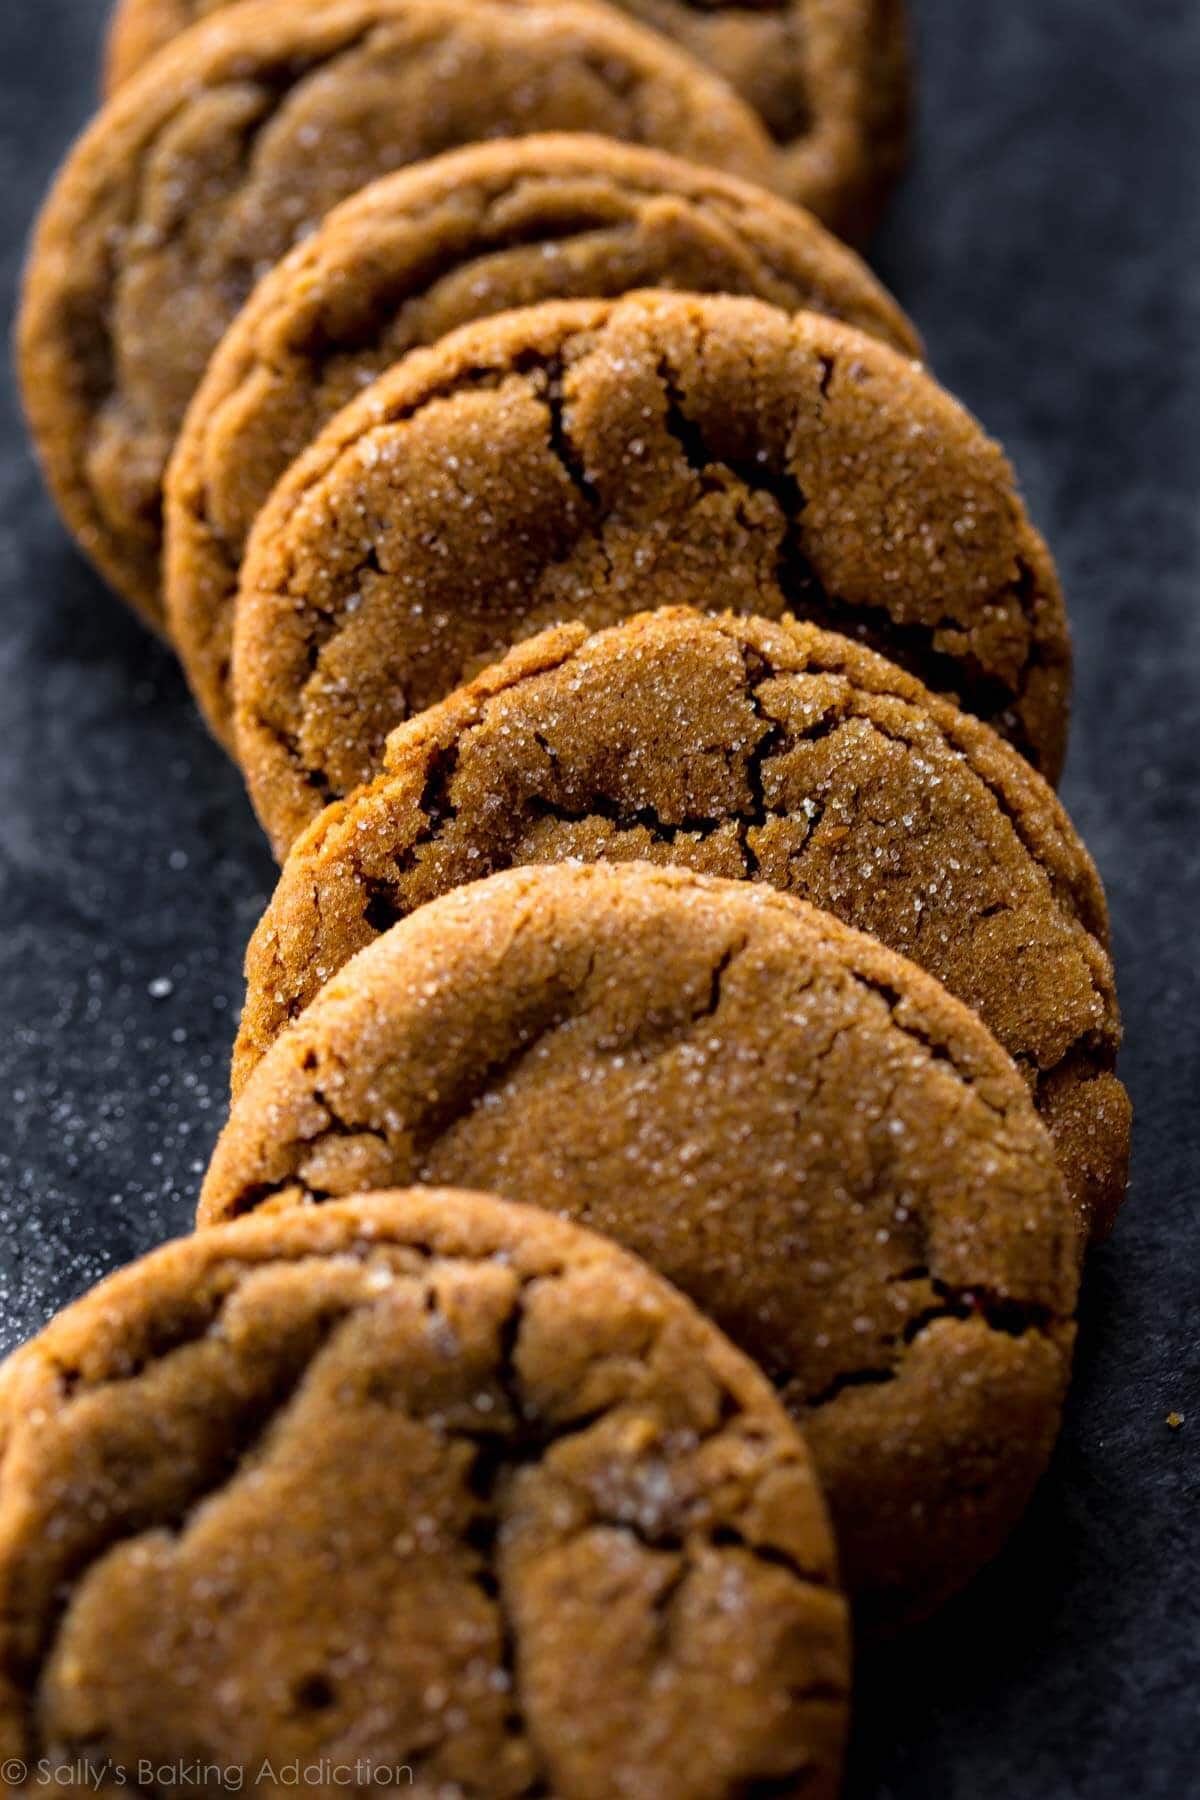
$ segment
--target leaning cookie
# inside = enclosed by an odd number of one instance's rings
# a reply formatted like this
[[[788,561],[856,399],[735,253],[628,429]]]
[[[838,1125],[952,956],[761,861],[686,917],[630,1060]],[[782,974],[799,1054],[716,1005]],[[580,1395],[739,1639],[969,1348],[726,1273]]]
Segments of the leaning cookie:
[[[778,147],[782,189],[812,208],[843,236],[861,237],[872,227],[907,156],[911,79],[903,0],[786,0],[779,6],[691,5],[685,0],[621,0],[622,6],[718,72],[756,109]],[[107,84],[113,90],[183,29],[230,4],[230,0],[118,0],[109,35]]]
[[[913,356],[921,353],[915,331],[859,259],[799,210],[760,189],[658,152],[578,134],[522,138],[460,150],[374,184],[333,212],[320,230],[264,279],[218,349],[184,422],[167,481],[166,601],[170,633],[205,716],[223,742],[232,747],[230,664],[233,606],[246,539],[273,486],[340,408],[414,346],[431,343],[470,320],[549,298],[609,297],[643,286],[748,294],[793,311],[805,308],[839,318]]]
[[[760,1375],[680,1295],[617,1247],[533,1209],[462,1193],[391,1194],[206,1234],[159,1251],[73,1307],[0,1372],[0,1587],[4,1594],[0,1735],[4,1761],[69,1763],[86,1744],[90,1767],[130,1775],[144,1762],[250,1772],[295,1760],[347,1771],[312,1786],[405,1786],[417,1768],[422,1792],[496,1796],[660,1794],[734,1800],[766,1783],[773,1794],[835,1796],[847,1710],[848,1639],[824,1509],[803,1441]]]
[[[545,633],[392,735],[378,779],[327,811],[295,845],[247,954],[247,996],[233,1068],[236,1093],[283,1028],[311,1003],[327,979],[381,932],[431,899],[507,866],[573,860],[645,860],[768,883],[827,909],[919,963],[981,1016],[1021,1069],[1052,1136],[1085,1235],[1106,1232],[1126,1191],[1130,1105],[1114,1070],[1121,1036],[1102,889],[1092,861],[1055,795],[1007,744],[870,651],[812,626],[665,609],[593,635],[576,625]]]
[[[194,27],[116,95],[70,155],[43,213],[30,257],[19,329],[19,358],[26,408],[46,473],[68,525],[107,578],[153,623],[160,625],[161,480],[177,433],[211,353],[257,281],[336,205],[374,178],[459,144],[541,130],[586,130],[657,145],[771,184],[773,150],[758,120],[727,86],[665,40],[604,6],[493,0],[249,0]]]
[[[279,855],[324,806],[375,774],[388,732],[503,653],[514,641],[571,617],[599,627],[665,602],[773,616],[791,611],[866,640],[1009,735],[1051,778],[1059,771],[1066,731],[1070,655],[1063,601],[1049,553],[1027,518],[1002,452],[920,366],[849,327],[810,313],[791,315],[755,300],[647,293],[616,301],[548,303],[467,326],[431,349],[412,353],[340,414],[283,479],[260,516],[245,558],[235,625],[234,674],[238,751],[254,805]]]
[[[426,905],[353,959],[267,1055],[240,1096],[204,1184],[199,1222],[209,1225],[263,1208],[281,1211],[392,1181],[475,1186],[526,1199],[613,1236],[665,1273],[765,1368],[808,1435],[834,1519],[847,1583],[876,1627],[926,1612],[999,1549],[1041,1474],[1056,1436],[1069,1369],[1077,1275],[1076,1224],[1049,1142],[1018,1072],[977,1018],[919,969],[822,912],[761,886],[634,864],[511,870]]]

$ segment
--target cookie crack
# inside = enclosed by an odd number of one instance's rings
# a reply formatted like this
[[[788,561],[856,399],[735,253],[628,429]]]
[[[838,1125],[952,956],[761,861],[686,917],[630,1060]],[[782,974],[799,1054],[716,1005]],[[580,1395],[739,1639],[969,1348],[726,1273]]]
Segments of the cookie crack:
[[[1034,668],[1033,657],[1037,646],[1031,630],[1027,657],[1019,680],[1014,685],[985,670],[967,645],[957,656],[937,649],[933,640],[941,633],[950,631],[969,639],[970,625],[949,617],[929,623],[901,624],[884,607],[846,601],[827,592],[800,546],[798,530],[791,531],[779,583],[791,610],[820,628],[847,636],[909,671],[935,694],[947,697],[981,720],[1003,719],[1008,741],[1036,766],[1036,753],[1014,709],[1023,701]],[[990,605],[1018,590],[1015,584],[988,599]]]
[[[599,491],[589,476],[585,461],[570,434],[565,386],[567,375],[565,356],[528,358],[518,355],[514,360],[514,369],[524,375],[547,414],[547,448],[562,469],[584,509],[590,524],[591,541],[603,566],[605,582],[610,584],[616,571],[603,528],[603,502]],[[565,544],[558,556],[547,559],[548,568],[568,561],[578,544],[578,537],[573,544]]]
[[[1065,1322],[1053,1308],[1037,1302],[1016,1300],[980,1284],[961,1288],[952,1287],[924,1268],[902,1278],[926,1280],[938,1299],[907,1320],[902,1328],[889,1338],[896,1352],[887,1364],[859,1366],[840,1372],[815,1393],[804,1393],[796,1376],[784,1374],[773,1380],[777,1390],[793,1412],[816,1411],[836,1402],[844,1394],[860,1388],[887,1385],[901,1377],[908,1352],[935,1326],[947,1320],[962,1323],[980,1320],[996,1334],[1018,1339],[1034,1335],[1058,1349],[1058,1336]]]
[[[480,1557],[478,1576],[483,1592],[494,1606],[502,1638],[501,1664],[513,1702],[506,1722],[510,1730],[521,1730],[544,1771],[546,1762],[521,1704],[518,1631],[498,1568],[498,1547],[513,1486],[522,1470],[542,1463],[561,1445],[585,1436],[621,1407],[622,1401],[611,1401],[552,1423],[539,1420],[528,1406],[519,1371],[520,1339],[526,1324],[528,1292],[548,1278],[536,1275],[523,1281],[499,1333],[495,1377],[508,1405],[507,1435],[461,1433],[477,1446],[468,1482],[480,1505],[470,1540]],[[679,1554],[682,1565],[658,1604],[660,1610],[697,1565],[704,1549],[736,1548],[763,1566],[778,1567],[805,1586],[830,1587],[832,1572],[807,1567],[780,1546],[752,1542],[736,1522],[724,1522],[709,1529],[653,1531],[626,1508],[597,1506],[588,1494],[589,1529],[598,1524],[621,1531],[655,1554]],[[723,1436],[737,1407],[727,1391],[716,1423],[698,1435],[697,1447]],[[652,1362],[657,1348],[657,1333],[640,1351],[642,1362]]]
[[[331,1138],[355,1139],[370,1137],[382,1144],[388,1143],[387,1134],[383,1129],[366,1122],[359,1122],[345,1116],[324,1088],[314,1087],[312,1091],[312,1100],[328,1117],[328,1122],[315,1141],[324,1142]]]
[[[724,984],[736,961],[746,950],[749,940],[745,934],[726,948],[713,966],[710,974],[708,992],[705,1004],[694,1014],[691,1022],[694,1024],[713,1017],[718,1013],[722,1001]]]
[[[1063,866],[1047,861],[1018,809],[1005,793],[1002,784],[981,767],[977,757],[954,742],[928,712],[922,722],[936,732],[945,752],[966,762],[1008,824],[1034,867],[1044,875],[1058,914],[1079,942],[1092,993],[1110,1020],[1115,1006],[1112,984],[1098,982],[1094,973],[1097,954],[1107,962],[1107,951],[1091,925],[1092,907]],[[749,779],[756,784],[757,824],[766,823],[766,801],[761,789],[764,766],[774,755],[785,755],[802,743],[814,742],[858,718],[881,737],[916,757],[921,753],[916,738],[893,731],[865,710],[833,708],[814,727],[801,733],[789,733],[764,710],[759,690],[772,679],[787,679],[788,671],[777,671],[758,650],[744,644],[741,649],[748,679],[748,696],[756,712],[775,736],[762,741],[748,768]],[[1098,1038],[1097,1027],[1085,1027],[1052,1068],[1057,1069],[1077,1050],[1088,1050]],[[892,690],[878,691],[908,707],[914,703]],[[979,914],[983,919],[1011,905],[1005,900]],[[1115,1067],[1116,1045],[1107,1046],[1108,1068]],[[810,819],[810,834],[817,828],[823,808]],[[842,665],[835,670],[848,681]]]
[[[146,1508],[124,1528],[100,1536],[77,1558],[68,1559],[59,1579],[60,1597],[40,1632],[38,1648],[28,1663],[18,1659],[19,1678],[27,1696],[27,1731],[31,1742],[38,1741],[36,1726],[37,1695],[71,1611],[75,1592],[95,1569],[125,1543],[131,1543],[151,1531],[169,1531],[176,1539],[183,1537],[200,1511],[236,1480],[240,1472],[252,1462],[279,1423],[286,1416],[309,1375],[355,1308],[344,1303],[332,1306],[317,1326],[317,1342],[304,1344],[297,1359],[281,1368],[267,1391],[250,1402],[233,1426],[233,1443],[221,1453],[218,1466],[199,1471],[192,1491],[175,1505],[153,1510]],[[89,1394],[113,1384],[89,1384]],[[209,1332],[188,1341],[191,1345],[212,1334],[216,1321]],[[171,1354],[189,1346],[180,1344]]]
[[[418,804],[423,823],[400,857],[392,859],[390,877],[367,876],[358,863],[359,878],[364,896],[363,916],[370,928],[380,935],[408,915],[395,902],[393,891],[419,863],[421,849],[436,841],[445,828],[459,816],[453,798],[453,788],[468,733],[452,743],[433,747],[427,759],[424,784]]]
[[[940,743],[949,754],[967,763],[972,773],[990,795],[1036,866],[1045,872],[1060,905],[1070,918],[1079,920],[1092,936],[1097,936],[1093,920],[1094,903],[1068,869],[1047,862],[1018,805],[1010,800],[1002,784],[981,763],[976,750],[956,742],[930,712],[923,712],[923,725],[936,732]],[[812,667],[801,671],[775,668],[761,652],[744,645],[743,654],[752,683],[759,685],[769,679],[785,679],[797,673],[815,672]],[[870,713],[856,710],[851,716],[861,718],[884,737],[915,754],[920,751],[916,740],[891,731]],[[854,677],[844,662],[831,657],[814,666],[816,673],[837,674],[854,689]],[[888,698],[910,709],[915,705],[912,697],[899,692],[893,687],[874,686],[867,690],[871,697]],[[833,637],[854,635],[837,626],[827,626],[814,616],[810,621]],[[901,661],[884,655],[884,659],[903,669]],[[1059,804],[1047,790],[1052,807]],[[1062,832],[1055,821],[1056,836]],[[1063,900],[1064,891],[1070,898],[1068,903]]]
[[[807,1585],[828,1588],[833,1586],[833,1577],[828,1571],[811,1567],[780,1546],[760,1543],[749,1538],[741,1526],[726,1522],[714,1528],[707,1541],[715,1548],[736,1548],[751,1557],[762,1566],[781,1569]]]
[[[646,830],[657,840],[669,845],[681,837],[688,837],[702,842],[736,821],[734,814],[724,819],[684,813],[676,820],[667,820],[649,803],[627,808],[607,796],[596,794],[584,806],[573,808],[540,795],[531,795],[525,800],[522,810],[526,816],[535,820],[550,820],[566,824],[585,823],[598,818],[619,827],[623,831]]]
[[[703,430],[688,414],[678,376],[664,352],[656,370],[666,397],[664,427],[680,448],[686,464],[705,486],[724,487],[723,473],[731,475],[749,492],[764,493],[775,502],[783,527],[775,577],[788,609],[826,630],[856,638],[914,674],[934,691],[953,696],[966,710],[982,718],[1003,718],[1012,742],[1035,764],[1036,756],[1014,709],[1022,702],[1034,667],[1033,656],[1038,647],[1034,624],[1036,576],[1026,558],[1016,557],[1017,577],[986,603],[1009,597],[1015,598],[1028,625],[1028,657],[1015,686],[984,670],[969,647],[970,625],[950,616],[935,621],[903,626],[884,607],[849,601],[828,591],[805,550],[803,520],[808,498],[788,469],[773,469],[764,455],[751,461],[715,455]],[[836,357],[821,355],[819,392],[828,401],[837,367]],[[936,636],[950,631],[969,641],[960,656],[937,651]]]

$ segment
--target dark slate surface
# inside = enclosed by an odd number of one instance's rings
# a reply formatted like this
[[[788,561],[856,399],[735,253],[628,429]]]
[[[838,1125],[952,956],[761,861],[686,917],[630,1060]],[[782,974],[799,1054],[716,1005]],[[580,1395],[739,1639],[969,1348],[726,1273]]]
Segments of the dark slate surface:
[[[1200,1440],[1200,967],[1194,941],[1200,886],[1200,21],[1191,0],[918,0],[925,107],[917,167],[877,249],[877,262],[924,328],[937,369],[1008,445],[1063,568],[1078,642],[1077,716],[1066,797],[1108,880],[1128,1033],[1125,1073],[1140,1113],[1132,1201],[1111,1243],[1092,1258],[1074,1401],[1060,1456],[1032,1515],[1000,1563],[930,1628],[862,1669],[853,1788],[856,1795],[1011,1800],[1181,1800],[1200,1791],[1200,1577],[1197,1553],[1197,1445]],[[0,1319],[9,1345],[107,1270],[188,1225],[200,1170],[220,1123],[242,948],[273,877],[235,775],[198,726],[172,660],[106,594],[69,547],[31,466],[7,381],[0,413]],[[8,305],[28,223],[55,161],[92,104],[101,0],[8,0],[0,9],[0,250]]]

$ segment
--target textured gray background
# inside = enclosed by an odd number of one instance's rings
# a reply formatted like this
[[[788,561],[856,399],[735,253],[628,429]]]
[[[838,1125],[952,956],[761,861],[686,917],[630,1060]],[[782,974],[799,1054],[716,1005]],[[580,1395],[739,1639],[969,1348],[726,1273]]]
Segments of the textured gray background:
[[[1200,1577],[1197,1566],[1197,1445],[1200,1440],[1200,972],[1194,938],[1200,890],[1200,12],[1193,0],[917,0],[924,97],[919,157],[875,258],[924,330],[936,368],[1007,444],[1062,566],[1079,646],[1076,720],[1066,797],[1108,880],[1129,1042],[1124,1067],[1139,1113],[1131,1203],[1111,1243],[1093,1257],[1072,1414],[1056,1466],[1026,1525],[999,1564],[932,1626],[862,1669],[854,1793],[960,1800],[1184,1800],[1200,1791]],[[271,888],[272,872],[233,772],[200,730],[171,659],[108,597],[69,547],[31,466],[7,380],[0,405],[0,1331],[12,1344],[102,1273],[189,1224],[199,1173],[221,1119],[242,947]],[[103,0],[4,0],[0,7],[0,251],[8,307],[29,221],[57,158],[91,106]]]

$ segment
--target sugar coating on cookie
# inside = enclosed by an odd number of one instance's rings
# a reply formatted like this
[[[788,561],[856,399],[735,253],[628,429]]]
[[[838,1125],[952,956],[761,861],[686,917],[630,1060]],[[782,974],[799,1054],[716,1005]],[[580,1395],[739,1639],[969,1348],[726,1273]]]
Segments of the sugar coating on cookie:
[[[391,736],[380,776],[323,816],[295,845],[246,956],[247,993],[234,1063],[235,1093],[277,1036],[348,959],[400,918],[455,887],[511,866],[571,860],[646,860],[731,878],[760,880],[825,908],[921,964],[978,1013],[1019,1065],[1052,1134],[1085,1234],[1108,1229],[1126,1189],[1130,1120],[1128,1099],[1114,1071],[1121,1037],[1103,891],[1093,864],[1056,796],[1015,752],[987,729],[861,646],[808,625],[666,609],[594,634],[578,624],[543,634]]]
[[[1054,1443],[1068,1370],[1077,1275],[1076,1223],[1050,1144],[1018,1072],[977,1018],[919,969],[823,912],[762,886],[635,864],[562,865],[505,872],[424,906],[350,961],[265,1057],[239,1098],[202,1188],[200,1223],[325,1201],[364,1186],[416,1182],[473,1186],[528,1199],[615,1237],[667,1275],[763,1366],[806,1429],[834,1518],[845,1574],[869,1619],[893,1621],[927,1610],[996,1551],[1027,1500]]]
[[[907,26],[902,0],[784,0],[784,4],[749,7],[720,3],[695,6],[684,0],[620,0],[624,9],[677,43],[728,81],[762,118],[778,148],[781,188],[825,218],[843,237],[862,238],[873,226],[907,154],[911,81]],[[185,28],[230,4],[232,0],[118,0],[109,34],[106,83],[112,91]]]
[[[283,478],[260,516],[246,553],[236,614],[234,672],[238,752],[255,806],[279,854],[320,809],[375,773],[389,731],[501,655],[513,641],[575,617],[596,628],[667,602],[770,616],[793,612],[868,641],[1008,734],[1053,777],[1062,761],[1069,682],[1069,643],[1061,593],[1047,550],[1027,518],[1002,452],[921,367],[847,326],[748,299],[649,293],[614,301],[548,303],[467,326],[430,350],[414,352],[344,410]]]
[[[755,1792],[835,1796],[849,1690],[847,1627],[823,1505],[803,1440],[759,1373],[677,1293],[617,1247],[532,1209],[474,1195],[437,1193],[364,1196],[319,1212],[249,1223],[176,1244],[136,1265],[69,1310],[0,1372],[0,1573],[6,1624],[0,1656],[0,1744],[7,1759],[72,1761],[123,1771],[141,1794],[171,1791],[137,1770],[199,1764],[244,1773],[247,1790],[268,1760],[380,1773],[309,1784],[332,1793],[351,1785],[485,1796],[655,1794],[721,1800]]]
[[[537,131],[578,130],[629,138],[771,183],[774,151],[760,122],[726,85],[664,39],[608,7],[518,0],[248,0],[197,25],[118,92],[72,151],[44,209],[30,254],[19,329],[19,358],[26,408],[47,476],[68,524],[106,577],[155,624],[163,623],[160,583],[162,478],[176,435],[211,354],[259,278],[342,201],[373,179],[461,144]]]
[[[340,409],[407,352],[471,320],[549,298],[606,297],[644,286],[753,295],[793,312],[804,307],[844,320],[910,355],[921,353],[915,331],[861,261],[801,211],[761,189],[650,149],[574,134],[523,138],[456,151],[372,185],[340,207],[260,284],[215,354],[181,431],[167,480],[165,595],[170,633],[206,717],[222,741],[232,748],[230,665],[233,608],[244,546],[258,512],[289,465]]]

